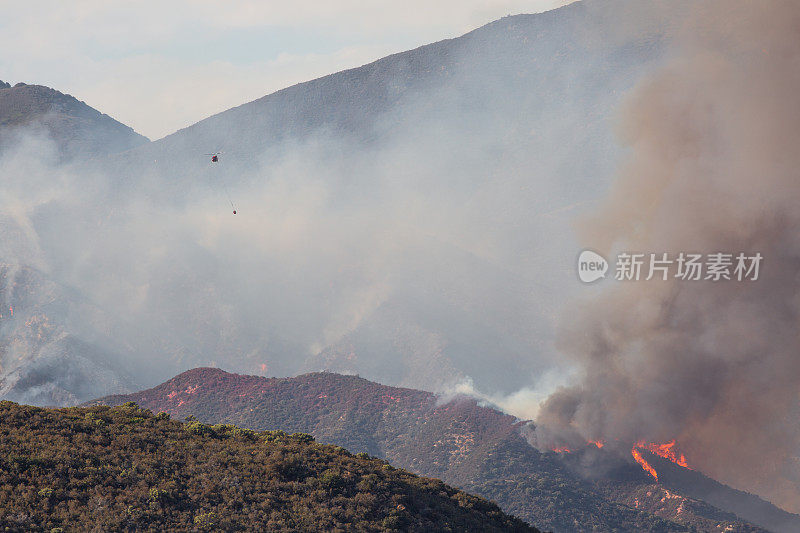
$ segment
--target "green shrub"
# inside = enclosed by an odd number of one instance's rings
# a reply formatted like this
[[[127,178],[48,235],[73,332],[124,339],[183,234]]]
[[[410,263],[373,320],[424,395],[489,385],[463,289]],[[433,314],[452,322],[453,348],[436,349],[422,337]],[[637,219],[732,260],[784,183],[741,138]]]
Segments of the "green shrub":
[[[323,487],[329,490],[333,491],[337,491],[344,487],[344,481],[339,471],[332,469],[326,469],[322,474],[319,479]]]
[[[168,491],[154,487],[150,489],[149,494],[149,500],[151,501],[160,502],[168,500]]]
[[[231,434],[236,438],[244,438],[252,441],[256,434],[256,432],[252,430],[239,428],[235,426]]]
[[[277,430],[273,431],[265,431],[260,434],[261,438],[266,442],[275,442],[280,441],[286,438],[287,435],[284,431]]]
[[[291,437],[300,442],[306,444],[311,443],[316,441],[313,436],[309,434],[297,432],[292,434],[291,433]]]
[[[193,421],[184,425],[184,429],[190,433],[197,435],[205,435],[213,433],[212,427],[197,421]]]
[[[217,519],[215,513],[211,512],[200,514],[194,517],[194,524],[198,527],[202,529],[214,528],[217,524]]]
[[[389,530],[399,530],[402,524],[402,521],[400,517],[395,515],[391,515],[393,516],[388,516],[383,519],[382,524],[382,528]]]

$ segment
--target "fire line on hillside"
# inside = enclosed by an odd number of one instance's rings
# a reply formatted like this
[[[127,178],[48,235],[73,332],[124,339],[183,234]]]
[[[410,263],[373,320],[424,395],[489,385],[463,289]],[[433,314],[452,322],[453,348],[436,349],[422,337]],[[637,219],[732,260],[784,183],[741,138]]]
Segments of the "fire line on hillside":
[[[637,441],[631,448],[631,454],[633,458],[642,468],[646,472],[658,482],[658,474],[654,467],[641,455],[640,450],[645,450],[653,454],[668,460],[673,463],[684,468],[691,470],[684,454],[677,451],[675,438],[670,441],[662,444],[654,443],[649,443],[643,440]],[[605,446],[605,442],[601,440],[595,441],[590,439],[586,446],[594,446],[601,450]],[[573,451],[569,447],[565,446],[551,448],[554,453],[570,453]]]

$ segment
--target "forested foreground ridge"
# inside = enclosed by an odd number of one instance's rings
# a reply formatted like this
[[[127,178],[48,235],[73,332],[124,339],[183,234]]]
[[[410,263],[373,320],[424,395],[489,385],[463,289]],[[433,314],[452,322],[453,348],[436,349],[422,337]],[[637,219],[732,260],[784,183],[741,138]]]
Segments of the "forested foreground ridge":
[[[453,488],[438,480],[419,477],[364,454],[353,455],[341,447],[316,443],[310,435],[269,431],[257,432],[222,424],[210,426],[194,420],[174,421],[165,413],[155,414],[132,403],[114,407],[47,409],[0,401],[0,529],[7,531],[248,531],[537,531],[520,520],[503,513],[495,504]]]

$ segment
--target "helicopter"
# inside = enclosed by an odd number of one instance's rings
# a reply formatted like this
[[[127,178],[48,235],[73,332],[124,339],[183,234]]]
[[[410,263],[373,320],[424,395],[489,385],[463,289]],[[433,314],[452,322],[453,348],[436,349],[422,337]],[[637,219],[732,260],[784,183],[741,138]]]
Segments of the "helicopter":
[[[233,214],[236,215],[237,211],[228,191],[227,187],[223,181],[222,183],[230,204],[233,210]],[[219,162],[219,156],[223,153],[220,151],[218,152],[204,154],[207,156],[211,156],[211,163],[215,163]]]

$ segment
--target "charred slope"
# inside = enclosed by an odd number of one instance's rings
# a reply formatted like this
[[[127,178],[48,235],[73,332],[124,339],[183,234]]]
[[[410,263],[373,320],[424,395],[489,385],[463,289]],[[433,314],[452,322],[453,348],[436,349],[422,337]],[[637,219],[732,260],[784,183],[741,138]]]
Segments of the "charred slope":
[[[152,389],[133,394],[107,397],[91,403],[117,405],[131,400],[154,411],[165,411],[179,418],[192,415],[207,423],[230,423],[258,430],[277,429],[310,433],[323,442],[344,446],[352,451],[370,453],[415,472],[436,477],[498,502],[504,509],[541,528],[562,531],[616,530],[687,531],[694,527],[704,530],[731,527],[738,531],[761,531],[733,515],[698,502],[684,505],[681,510],[652,508],[658,513],[646,512],[642,505],[637,509],[632,495],[643,487],[652,487],[651,481],[636,464],[623,463],[626,474],[612,478],[608,485],[583,477],[572,462],[577,458],[536,451],[521,435],[526,424],[464,396],[445,401],[428,392],[380,385],[358,377],[324,373],[307,374],[293,378],[268,378],[231,374],[218,369],[200,368],[184,373]]]
[[[170,530],[371,531],[386,530],[431,531],[473,530],[486,531],[537,531],[503,512],[495,505],[447,486],[438,480],[421,478],[373,458],[352,455],[341,448],[315,443],[309,435],[246,431],[232,426],[208,426],[198,422],[180,423],[130,404],[119,408],[100,407],[53,410],[0,402],[0,525],[10,530]]]
[[[19,140],[19,136],[26,134],[42,135],[53,140],[58,148],[58,154],[61,160],[99,156],[125,151],[149,142],[147,138],[138,134],[132,129],[71,96],[45,86],[19,83],[12,87],[0,81],[0,152]]]

